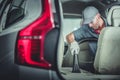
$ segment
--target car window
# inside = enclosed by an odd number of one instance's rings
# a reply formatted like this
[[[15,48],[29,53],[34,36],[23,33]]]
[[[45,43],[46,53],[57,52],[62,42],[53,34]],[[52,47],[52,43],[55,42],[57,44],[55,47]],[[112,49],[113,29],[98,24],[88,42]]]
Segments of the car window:
[[[10,6],[12,0],[1,0],[0,3],[0,32],[1,32],[4,26],[5,16],[6,16]]]
[[[3,28],[6,28],[10,26],[10,25],[15,23],[21,20],[24,16],[24,5],[25,7],[24,3],[25,5],[25,0],[14,0],[11,6],[10,5],[10,9],[8,13],[7,12],[7,17],[5,27]]]

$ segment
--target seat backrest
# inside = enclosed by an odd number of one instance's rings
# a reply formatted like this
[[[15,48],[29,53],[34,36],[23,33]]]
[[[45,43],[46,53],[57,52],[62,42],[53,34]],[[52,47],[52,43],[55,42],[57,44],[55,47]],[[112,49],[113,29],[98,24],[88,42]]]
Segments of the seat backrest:
[[[118,5],[111,7],[108,13],[107,20],[109,25],[118,27],[119,26],[120,28],[120,6]]]
[[[84,68],[86,64],[89,63],[93,63],[92,57],[90,56],[90,52],[88,44],[88,41],[84,42],[80,44],[79,43],[80,49],[80,53],[79,51],[78,58],[79,66],[82,67],[84,66]],[[73,65],[73,54],[72,56],[69,48],[68,49],[64,57],[63,63],[63,67],[72,67]]]
[[[111,7],[108,13],[107,20],[109,25],[113,25],[112,26],[104,28],[101,32],[98,40],[97,51],[95,58],[94,65],[95,70],[100,73],[113,74],[120,74],[120,65],[119,61],[120,57],[120,36],[119,38],[120,32],[120,6],[116,5],[116,6]]]
[[[120,36],[119,38],[120,34],[120,27],[116,27],[112,26],[111,27],[107,27],[103,29],[99,37],[98,42],[98,46],[96,56],[95,55],[94,67],[97,72],[104,74],[120,74],[120,61],[119,63],[120,57]]]

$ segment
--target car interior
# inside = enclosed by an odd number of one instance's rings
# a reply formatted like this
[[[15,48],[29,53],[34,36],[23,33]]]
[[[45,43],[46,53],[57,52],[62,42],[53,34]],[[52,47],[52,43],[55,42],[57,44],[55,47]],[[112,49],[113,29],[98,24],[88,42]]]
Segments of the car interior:
[[[50,61],[55,65],[57,62],[58,72],[63,79],[68,80],[84,80],[88,79],[93,80],[120,80],[120,65],[119,61],[120,57],[120,42],[119,44],[120,39],[119,34],[120,36],[120,0],[58,0],[59,4],[56,5],[61,7],[60,11],[54,11],[53,9],[54,20],[56,28],[51,32],[49,34],[53,37],[47,37],[46,39],[47,43],[44,44],[49,44],[50,42],[54,42],[55,44],[50,43],[55,46],[51,48],[51,45],[45,45],[45,52],[47,56],[46,58],[51,57],[48,59],[50,59],[54,60],[57,55],[57,61]],[[35,0],[29,0],[32,2],[28,3],[27,7],[29,15],[27,14],[26,9],[23,8],[25,8],[26,0],[19,0],[18,1],[22,1],[17,4],[17,2],[13,3],[12,0],[0,0],[0,28],[0,34],[2,31],[1,35],[5,33],[6,34],[11,33],[5,29],[9,29],[9,31],[17,31],[28,25],[30,23],[34,21],[42,12],[41,5],[40,6],[38,2],[37,6]],[[81,25],[83,20],[82,11],[88,6],[95,6],[99,11],[102,17],[103,17],[107,20],[108,24],[101,32],[98,39],[94,38],[90,38],[84,39],[78,42],[79,43],[80,51],[78,55],[71,55],[69,48],[69,45],[66,40],[66,35],[75,30],[76,30],[81,27]],[[90,49],[88,43],[90,42],[97,42],[97,51],[95,57],[95,58],[90,55]],[[54,54],[55,56],[48,55],[47,53],[51,52],[49,51],[54,51],[50,53],[56,53],[57,50],[57,54],[58,55]],[[5,44],[10,45],[10,43],[8,44],[6,38],[4,38],[6,43]],[[14,25],[14,27],[9,27],[9,25]],[[25,17],[27,20],[21,20]],[[51,74],[50,77],[55,76],[55,75]],[[10,7],[10,3],[12,3],[12,5],[12,7]],[[56,42],[59,37],[58,44]],[[34,8],[29,6],[34,5]],[[28,16],[26,18],[25,15],[26,13]],[[56,8],[54,4],[54,7],[52,4],[52,7]],[[25,74],[23,74],[21,72],[20,76]],[[11,42],[13,39],[10,38]],[[7,4],[5,5],[3,7],[3,4]],[[16,23],[19,21],[19,24]],[[15,0],[13,1],[17,1],[18,0]],[[59,12],[58,13],[58,14],[55,13]],[[88,15],[90,15],[89,12]],[[49,73],[51,73],[50,70]],[[33,12],[35,13],[30,13]]]
[[[120,28],[119,30],[120,24],[120,0],[74,0],[61,0],[62,4],[63,14],[63,30],[64,48],[64,52],[62,64],[60,67],[60,72],[63,78],[69,80],[89,79],[93,80],[93,79],[97,80],[102,79],[109,79],[120,79],[120,65],[119,61],[120,55],[120,45],[119,40],[120,42],[120,37],[118,37],[120,34]],[[82,23],[82,12],[86,6],[95,6],[99,11],[102,17],[103,17],[107,20],[108,24],[108,26],[103,29],[100,34],[98,39],[92,38],[90,38],[79,41],[80,51],[78,55],[78,58],[75,58],[75,56],[71,55],[69,48],[69,45],[66,40],[66,35],[75,30],[79,28]],[[90,42],[95,42],[93,41],[97,42],[97,51],[95,57],[94,59],[90,54],[90,50],[88,44]],[[76,67],[76,71],[74,71],[72,70]],[[90,15],[89,12],[88,15]],[[77,67],[75,66],[77,65]],[[76,62],[76,65],[75,64]]]

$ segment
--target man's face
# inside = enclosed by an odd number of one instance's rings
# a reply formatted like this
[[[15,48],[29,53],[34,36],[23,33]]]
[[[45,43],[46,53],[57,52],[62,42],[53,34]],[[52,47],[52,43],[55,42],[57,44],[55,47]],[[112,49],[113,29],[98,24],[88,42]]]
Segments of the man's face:
[[[88,23],[90,24],[88,25],[94,29],[98,29],[100,25],[99,22],[100,17],[101,19],[100,14],[97,14],[94,18],[92,22]]]

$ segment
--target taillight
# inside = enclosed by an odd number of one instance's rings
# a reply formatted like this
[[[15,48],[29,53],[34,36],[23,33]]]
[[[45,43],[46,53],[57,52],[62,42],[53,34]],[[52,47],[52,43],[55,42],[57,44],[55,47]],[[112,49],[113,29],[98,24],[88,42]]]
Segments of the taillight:
[[[48,69],[51,68],[52,65],[47,61],[44,58],[44,42],[46,34],[54,27],[53,18],[53,17],[50,4],[50,0],[43,0],[44,2],[44,7],[43,12],[41,17],[40,17],[32,23],[25,28],[20,31],[19,31],[18,35],[16,51],[16,56],[15,56],[17,60],[16,60],[18,64],[33,66],[40,67]]]

